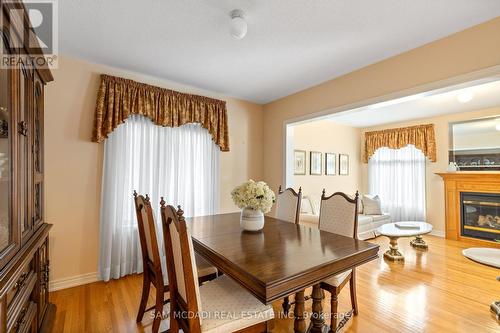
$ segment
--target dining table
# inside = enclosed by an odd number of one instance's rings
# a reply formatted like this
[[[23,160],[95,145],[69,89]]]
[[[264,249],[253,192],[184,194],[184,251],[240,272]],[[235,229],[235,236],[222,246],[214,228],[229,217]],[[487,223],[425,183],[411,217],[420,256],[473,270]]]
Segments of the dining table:
[[[322,305],[323,293],[320,288],[320,282],[344,271],[354,268],[377,258],[379,249],[378,245],[367,242],[266,216],[263,229],[256,232],[243,231],[240,225],[240,213],[230,213],[188,218],[186,220],[192,237],[194,250],[217,268],[251,293],[263,303],[268,304],[288,296],[295,294],[294,319],[294,333],[313,332],[326,332],[330,329],[325,322]],[[312,310],[309,327],[306,325],[305,296],[305,289],[312,286]]]

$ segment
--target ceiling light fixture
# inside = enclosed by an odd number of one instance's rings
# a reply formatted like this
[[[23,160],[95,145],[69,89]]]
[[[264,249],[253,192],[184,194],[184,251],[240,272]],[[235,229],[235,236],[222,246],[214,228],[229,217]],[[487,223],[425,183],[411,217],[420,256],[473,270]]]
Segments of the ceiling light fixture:
[[[244,38],[247,33],[248,27],[248,26],[244,18],[244,14],[242,10],[236,9],[230,12],[231,21],[230,24],[230,30],[231,36],[235,38],[240,40]]]
[[[458,102],[462,103],[466,103],[470,102],[473,98],[473,95],[469,92],[462,92],[464,93],[460,93],[457,97]]]

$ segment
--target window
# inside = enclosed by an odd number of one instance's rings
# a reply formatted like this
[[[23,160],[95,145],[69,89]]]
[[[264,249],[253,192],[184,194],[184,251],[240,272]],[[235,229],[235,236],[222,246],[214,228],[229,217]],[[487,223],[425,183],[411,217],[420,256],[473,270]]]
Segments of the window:
[[[426,214],[425,201],[425,164],[426,160],[424,154],[413,145],[409,145],[401,149],[397,149],[382,148],[378,149],[368,162],[369,176],[369,189],[371,194],[376,194],[380,197],[383,211],[389,213],[394,221],[425,221]]]
[[[100,221],[101,227],[100,238],[100,273],[103,281],[142,271],[142,261],[133,196],[133,189],[142,194],[149,194],[157,223],[158,240],[163,250],[163,241],[159,208],[159,198],[163,196],[167,204],[181,205],[186,216],[207,215],[216,213],[218,209],[219,161],[220,149],[213,141],[209,132],[198,124],[189,124],[178,127],[162,127],[141,116],[131,116],[110,134],[105,142]]]

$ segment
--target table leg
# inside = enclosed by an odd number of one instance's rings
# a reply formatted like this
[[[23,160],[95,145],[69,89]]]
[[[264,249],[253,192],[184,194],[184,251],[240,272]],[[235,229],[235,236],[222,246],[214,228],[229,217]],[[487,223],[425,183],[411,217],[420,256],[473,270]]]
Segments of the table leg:
[[[313,286],[312,297],[313,301],[312,306],[312,310],[311,325],[308,332],[314,333],[327,332],[329,328],[325,324],[322,305],[323,295],[320,285],[318,284]]]
[[[295,298],[294,315],[295,319],[294,320],[294,332],[297,333],[303,333],[306,331],[305,316],[305,311],[304,302],[305,304],[304,295],[304,291],[300,291],[295,294]]]
[[[403,261],[404,257],[402,253],[398,251],[398,245],[397,243],[398,237],[389,237],[390,241],[390,249],[385,252],[384,254],[384,258],[385,258],[392,261]]]
[[[421,235],[417,235],[416,238],[411,241],[410,244],[414,247],[418,248],[427,249],[428,247],[427,243],[424,241]]]

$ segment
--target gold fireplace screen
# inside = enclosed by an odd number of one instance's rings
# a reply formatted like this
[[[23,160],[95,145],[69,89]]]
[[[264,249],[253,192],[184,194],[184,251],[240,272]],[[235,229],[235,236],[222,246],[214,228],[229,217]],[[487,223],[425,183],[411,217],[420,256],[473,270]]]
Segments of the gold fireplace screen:
[[[500,230],[492,229],[491,228],[479,227],[465,225],[464,228],[464,229],[480,231],[494,233],[500,234]]]
[[[495,233],[500,234],[500,215],[486,214],[483,215],[479,214],[476,222],[477,226],[464,225],[464,229],[474,230],[479,231]],[[500,202],[482,201],[468,200],[464,200],[462,204],[469,205],[480,206],[495,207],[500,208]]]

